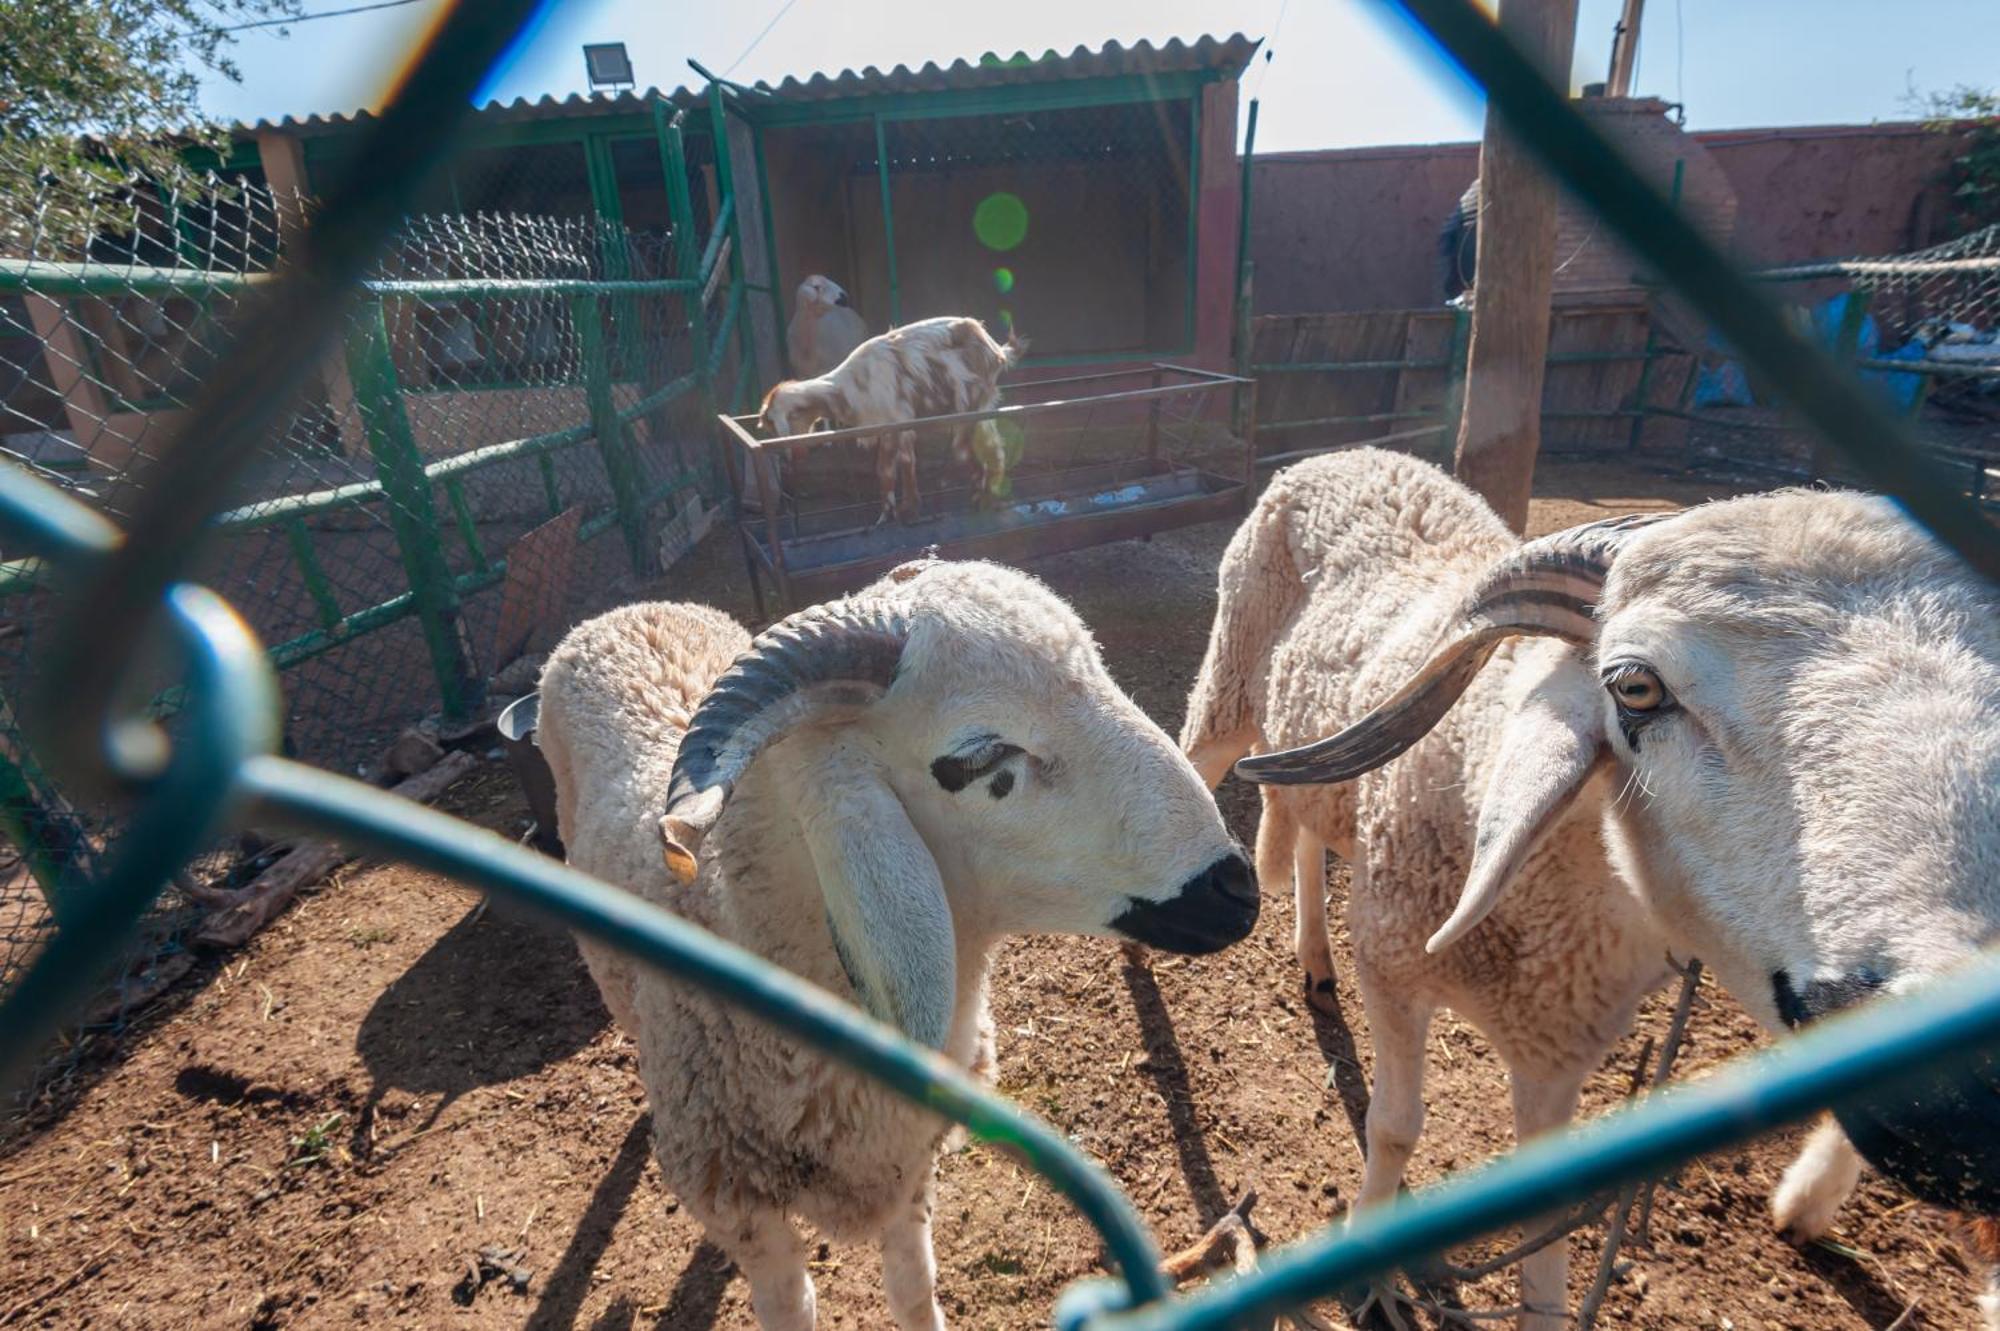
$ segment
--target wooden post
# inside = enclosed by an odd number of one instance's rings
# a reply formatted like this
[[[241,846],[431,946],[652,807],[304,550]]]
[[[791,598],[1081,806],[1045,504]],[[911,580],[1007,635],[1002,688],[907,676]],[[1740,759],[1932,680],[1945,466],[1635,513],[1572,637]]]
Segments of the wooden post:
[[[1539,422],[1549,329],[1559,188],[1490,102],[1482,142],[1474,301],[1464,400],[1454,466],[1456,476],[1481,494],[1516,533],[1524,531],[1539,439]],[[1498,24],[1555,86],[1567,92],[1578,0],[1502,0]]]
[[[1643,13],[1644,0],[1625,0],[1621,17],[1614,31],[1614,43],[1607,80],[1606,95],[1612,97],[1625,97],[1630,95],[1630,88],[1635,66]]]

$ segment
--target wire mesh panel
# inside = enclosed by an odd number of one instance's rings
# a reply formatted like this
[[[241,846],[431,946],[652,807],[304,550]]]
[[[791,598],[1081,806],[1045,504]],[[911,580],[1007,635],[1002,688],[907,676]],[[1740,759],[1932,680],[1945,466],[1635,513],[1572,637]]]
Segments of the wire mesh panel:
[[[1780,296],[1797,331],[1853,366],[1861,383],[1886,407],[1910,419],[1924,443],[1951,468],[1972,495],[1991,505],[2000,497],[2000,270],[2000,226],[1992,226],[1943,244],[1902,255],[1781,267],[1756,275]],[[1797,476],[1844,476],[1758,370],[1739,361],[1725,344],[1712,339],[1691,389],[1693,411],[1689,443],[1693,459]]]
[[[405,726],[439,714],[448,728],[488,707],[489,680],[657,566],[659,530],[698,492],[715,361],[693,332],[695,301],[713,318],[741,293],[696,277],[704,237],[630,228],[584,215],[431,214],[408,219],[300,397],[265,438],[191,574],[228,595],[285,672],[284,742],[289,752],[332,769],[381,776],[384,750]],[[179,428],[229,319],[271,272],[311,206],[245,177],[176,195],[140,185],[96,204],[81,225],[33,234],[0,274],[0,443],[6,459],[113,516],[144,502],[134,471]],[[73,806],[26,749],[12,704],[28,686],[27,661],[67,606],[36,561],[14,560],[0,574],[0,808],[15,852],[0,870],[0,993],[60,916],[67,885],[102,857],[120,810]],[[190,868],[134,955],[143,988],[201,901],[260,868],[255,845],[225,847]],[[179,704],[163,673],[156,710],[171,716]]]

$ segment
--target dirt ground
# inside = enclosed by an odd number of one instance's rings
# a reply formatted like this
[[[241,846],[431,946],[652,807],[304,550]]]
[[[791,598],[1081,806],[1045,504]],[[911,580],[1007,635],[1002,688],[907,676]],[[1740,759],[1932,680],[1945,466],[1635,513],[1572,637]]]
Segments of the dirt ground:
[[[240,953],[209,960],[141,1022],[75,1103],[0,1160],[0,1327],[105,1328],[407,1326],[661,1328],[750,1328],[746,1289],[658,1184],[630,1047],[615,1034],[571,942],[435,877],[389,864],[346,868]],[[1254,937],[1223,955],[1129,969],[1106,941],[1043,938],[1007,946],[993,976],[1003,1090],[1057,1125],[1112,1171],[1167,1248],[1188,1242],[1248,1187],[1260,1190],[1259,1223],[1281,1242],[1328,1223],[1357,1186],[1369,1043],[1357,995],[1341,975],[1342,1020],[1317,1017],[1302,1002],[1291,956],[1292,901],[1273,891]],[[1661,1192],[1650,1246],[1631,1249],[1600,1324],[1658,1327],[1777,1328],[1969,1327],[1974,1289],[1946,1221],[1869,1180],[1829,1241],[1799,1251],[1771,1234],[1763,1207],[1797,1133],[1693,1164]],[[976,1145],[943,1159],[936,1230],[943,1305],[955,1327],[1042,1328],[1061,1288],[1101,1269],[1098,1243],[1065,1204],[1006,1160]],[[1035,567],[1095,626],[1117,679],[1169,730],[1176,726],[1212,613],[1213,568],[1230,531],[1221,525],[1046,560]],[[1472,1028],[1443,1014],[1432,1030],[1427,1128],[1411,1169],[1418,1187],[1506,1150],[1512,1137],[1502,1067]],[[1544,468],[1536,529],[1725,493],[1725,487],[1576,463]],[[823,1326],[887,1326],[874,1253],[834,1246],[814,1266]],[[1705,985],[1681,1068],[1693,1073],[1757,1046],[1761,1038],[1730,1000]],[[749,610],[731,534],[721,533],[658,592]],[[519,831],[525,810],[504,772],[489,766],[451,792],[448,807],[500,830]],[[1644,1041],[1664,1031],[1672,994],[1658,994],[1588,1090],[1590,1113],[1622,1099]],[[485,1246],[514,1251],[526,1283],[467,1277],[468,1261]],[[1457,1290],[1470,1309],[1513,1305],[1513,1277],[1507,1272]],[[1221,795],[1237,834],[1252,838],[1255,796],[1233,781]],[[1575,1249],[1572,1300],[1589,1284],[1599,1239],[1588,1229]]]

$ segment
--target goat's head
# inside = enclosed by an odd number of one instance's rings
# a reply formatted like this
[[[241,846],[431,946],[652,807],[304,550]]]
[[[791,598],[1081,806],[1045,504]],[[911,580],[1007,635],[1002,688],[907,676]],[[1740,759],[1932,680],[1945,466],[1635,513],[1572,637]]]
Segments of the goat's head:
[[[663,824],[669,867],[686,878],[738,781],[763,752],[782,760],[785,791],[819,875],[837,951],[863,1005],[928,1044],[939,1045],[951,1010],[957,937],[1050,932],[1119,936],[1188,954],[1214,951],[1247,936],[1259,913],[1254,878],[1197,773],[1170,739],[1112,682],[1086,629],[1066,604],[1029,576],[993,565],[930,561],[905,566],[855,597],[794,615],[762,634],[701,704],[679,749]]]
[[[1700,955],[1737,997],[1770,1027],[1795,1027],[1872,995],[1915,987],[2000,938],[2000,597],[1882,500],[1795,490],[1712,504],[1665,520],[1621,519],[1527,543],[1486,575],[1444,648],[1400,694],[1345,733],[1300,750],[1248,760],[1238,769],[1257,781],[1344,780],[1389,760],[1426,734],[1470,683],[1500,638],[1527,633],[1566,639],[1578,649],[1528,688],[1525,704],[1508,719],[1479,814],[1472,867],[1457,909],[1430,940],[1431,951],[1448,946],[1486,916],[1539,838],[1597,769],[1613,770],[1606,833],[1615,859],[1675,941]],[[1842,1114],[1860,1148],[1920,1194],[1953,1204],[2000,1205],[2000,1101],[1989,1089],[1958,1086]],[[1964,1149],[1945,1171],[1945,1145]]]
[[[848,293],[838,284],[828,277],[814,274],[801,281],[796,293],[796,304],[798,309],[808,309],[821,310],[850,305]]]
[[[818,427],[820,422],[833,419],[825,393],[816,390],[815,385],[818,381],[788,380],[773,385],[762,402],[756,424],[758,430],[773,437],[785,437],[810,431]]]

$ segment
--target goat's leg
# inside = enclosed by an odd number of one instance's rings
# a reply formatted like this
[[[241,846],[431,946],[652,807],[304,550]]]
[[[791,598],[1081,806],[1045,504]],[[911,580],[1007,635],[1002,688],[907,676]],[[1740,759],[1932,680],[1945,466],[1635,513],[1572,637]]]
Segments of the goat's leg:
[[[724,1249],[750,1285],[752,1310],[762,1331],[813,1331],[816,1318],[816,1294],[807,1266],[807,1247],[786,1215],[777,1209],[754,1211],[732,1225],[708,1224],[708,1237]]]
[[[1514,1104],[1517,1144],[1524,1144],[1540,1134],[1562,1128],[1574,1117],[1587,1067],[1546,1076],[1527,1076],[1510,1069],[1510,1088]],[[1524,1331],[1552,1331],[1566,1323],[1568,1256],[1568,1239],[1557,1240],[1523,1259],[1520,1273],[1522,1313],[1518,1323]],[[1525,1231],[1529,1236],[1558,1221],[1559,1215],[1546,1215],[1525,1222]]]
[[[876,476],[881,506],[875,526],[880,526],[888,522],[896,511],[896,474],[897,445],[893,438],[883,436],[876,439],[873,443]]]
[[[931,1230],[933,1182],[928,1176],[915,1194],[886,1221],[880,1243],[885,1291],[893,1322],[899,1331],[944,1331],[944,1318],[936,1298],[936,1272]]]
[[[1296,909],[1295,955],[1304,973],[1306,1000],[1315,1008],[1331,1015],[1337,1006],[1333,965],[1326,916],[1326,845],[1300,823],[1294,838],[1292,871],[1294,876]],[[1273,789],[1265,786],[1267,810]]]
[[[1424,1122],[1423,1088],[1426,1038],[1434,1007],[1426,1000],[1412,998],[1373,978],[1364,966],[1356,969],[1374,1048],[1374,1071],[1365,1125],[1366,1161],[1356,1209],[1391,1201],[1397,1193]]]
[[[922,516],[918,484],[916,454],[916,435],[914,431],[904,431],[898,438],[895,456],[898,473],[897,490],[897,508],[900,521],[912,524]]]
[[[1785,1171],[1770,1201],[1775,1228],[1795,1242],[1807,1242],[1828,1232],[1838,1210],[1858,1184],[1862,1161],[1833,1116],[1827,1115],[1818,1124],[1799,1155]]]

